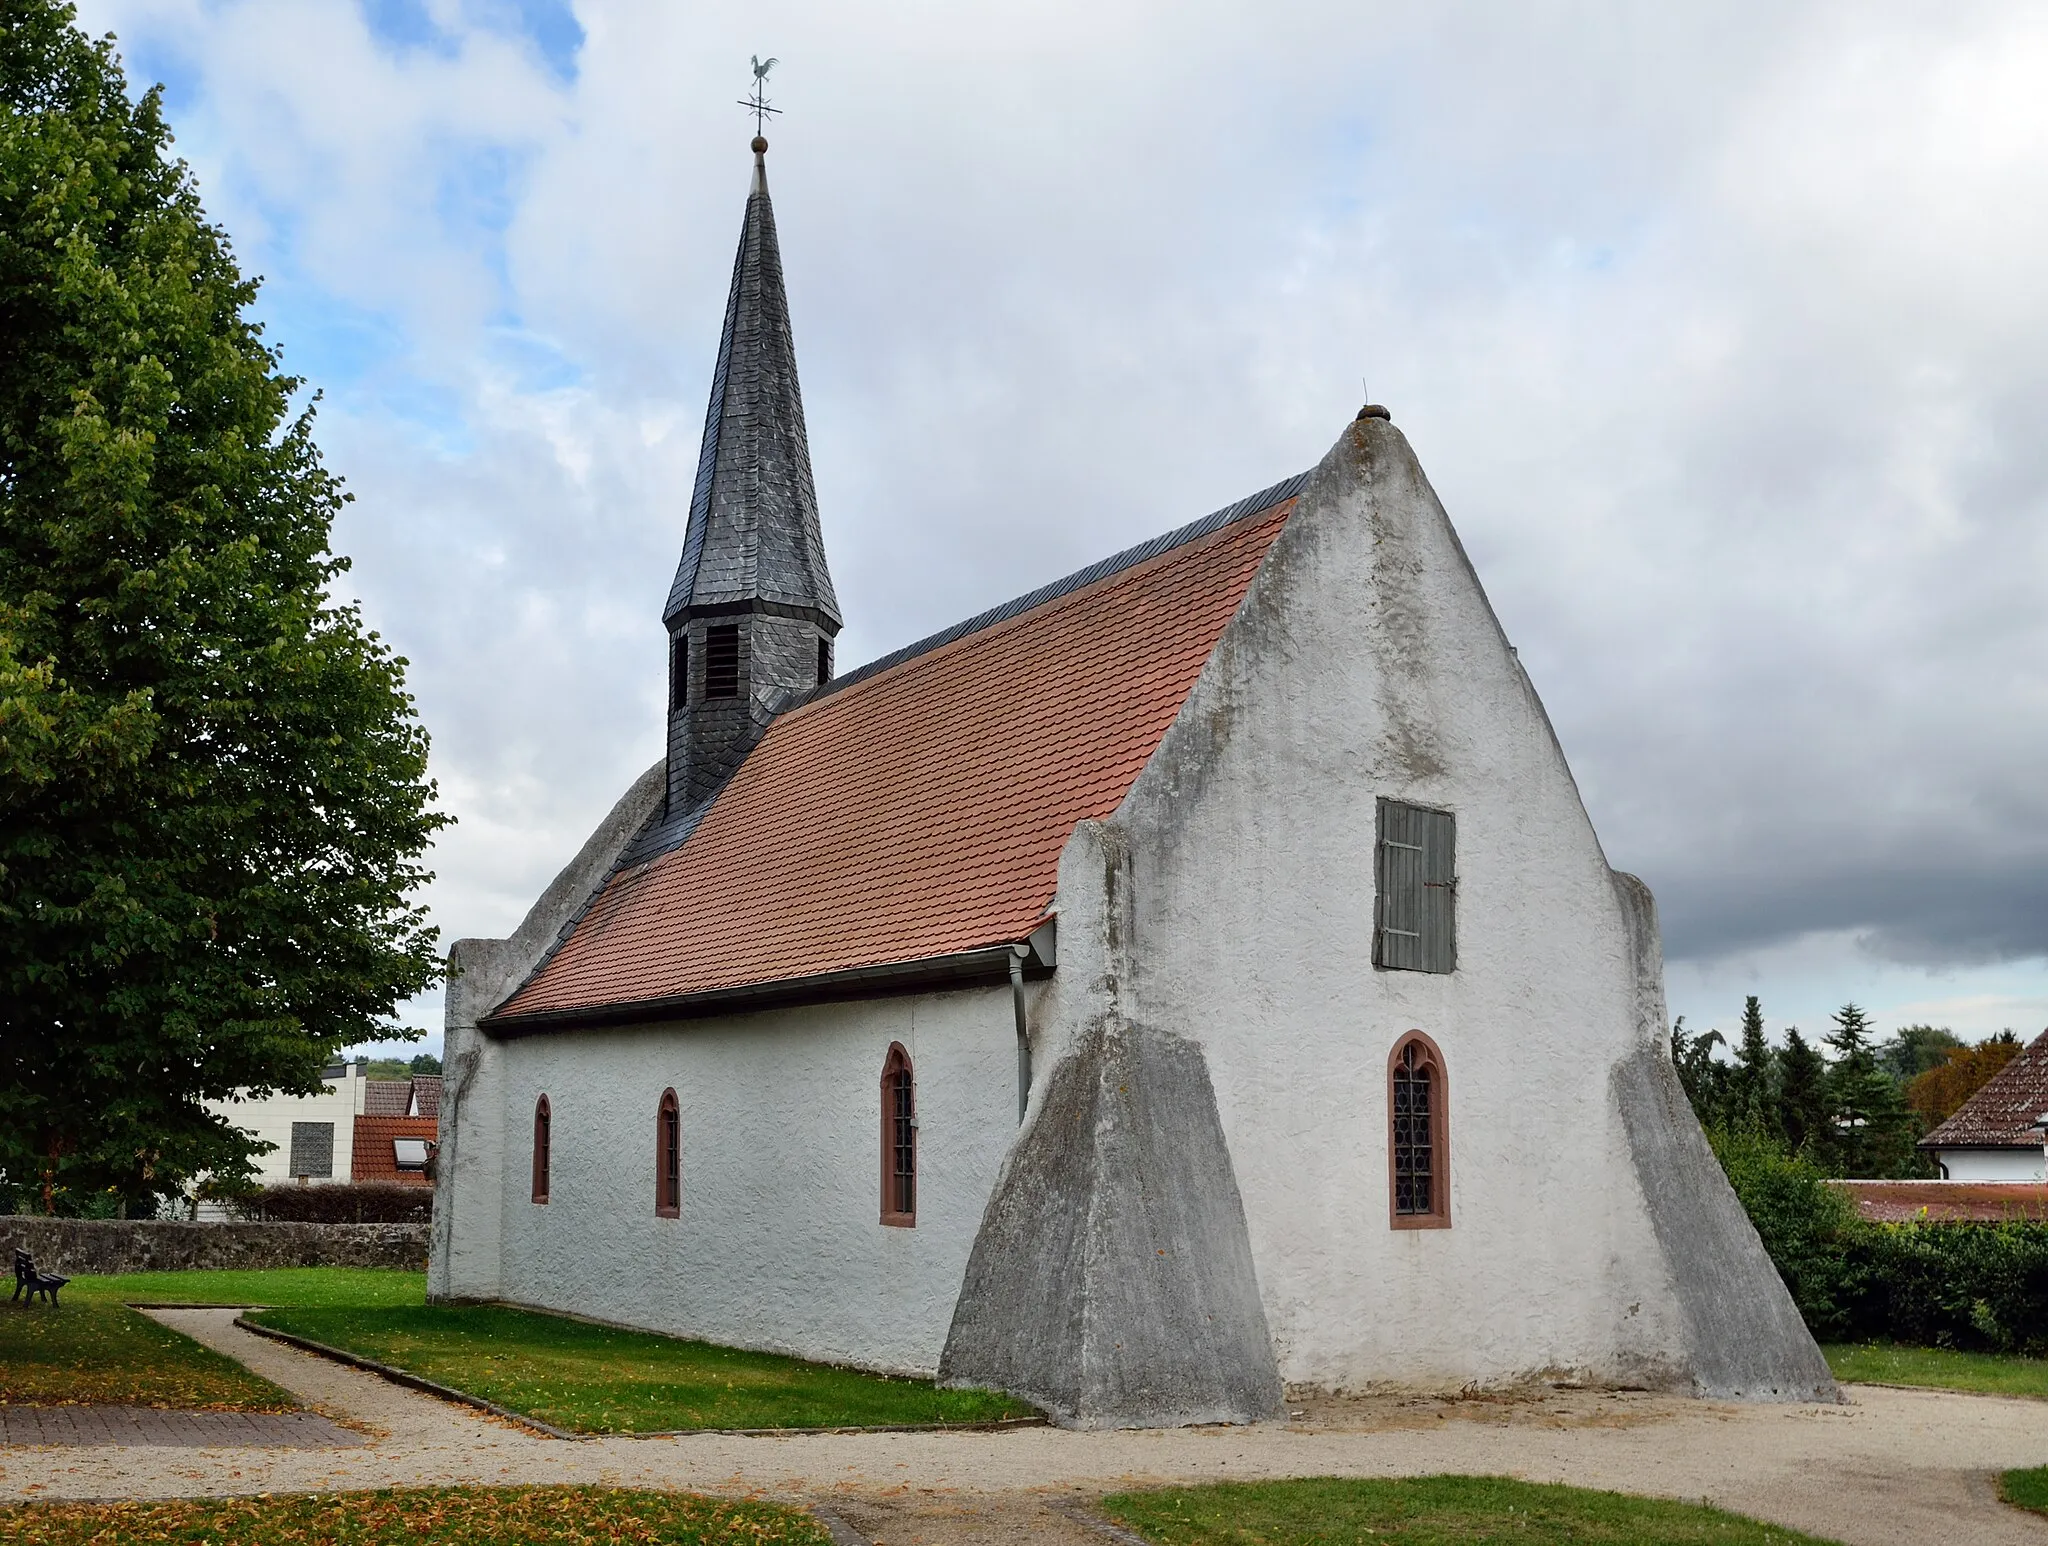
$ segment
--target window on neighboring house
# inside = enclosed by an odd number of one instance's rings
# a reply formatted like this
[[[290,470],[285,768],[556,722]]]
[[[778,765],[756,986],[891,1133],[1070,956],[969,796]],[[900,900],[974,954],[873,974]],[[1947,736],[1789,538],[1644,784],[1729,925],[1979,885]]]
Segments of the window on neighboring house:
[[[546,1204],[549,1199],[551,1164],[551,1109],[548,1097],[543,1093],[536,1102],[533,1120],[531,1178],[531,1201],[537,1204]]]
[[[679,1102],[673,1088],[664,1091],[658,1108],[657,1129],[656,1214],[661,1217],[678,1218],[680,1213],[681,1185],[681,1139]]]
[[[882,1205],[880,1222],[885,1225],[914,1228],[916,1207],[917,1125],[913,1068],[909,1056],[900,1044],[891,1044],[881,1078]]]
[[[706,699],[727,699],[740,696],[739,630],[737,625],[722,625],[708,628],[705,635],[705,678],[704,695]]]
[[[401,1172],[425,1172],[427,1164],[427,1141],[419,1138],[395,1138],[393,1142],[395,1168]]]
[[[1450,813],[1387,799],[1379,799],[1373,963],[1380,968],[1445,973],[1455,970],[1455,817]]]
[[[1447,1087],[1441,1053],[1429,1038],[1417,1031],[1401,1040],[1390,1059],[1389,1086],[1391,1221],[1393,1228],[1449,1227],[1448,1122]]]
[[[684,707],[688,699],[689,642],[687,633],[680,631],[671,636],[670,667],[670,709],[675,710]]]
[[[331,1178],[333,1174],[334,1122],[292,1122],[289,1151],[289,1173],[295,1178]]]
[[[817,683],[823,685],[830,681],[833,673],[833,644],[830,639],[821,637],[818,641],[817,650]]]

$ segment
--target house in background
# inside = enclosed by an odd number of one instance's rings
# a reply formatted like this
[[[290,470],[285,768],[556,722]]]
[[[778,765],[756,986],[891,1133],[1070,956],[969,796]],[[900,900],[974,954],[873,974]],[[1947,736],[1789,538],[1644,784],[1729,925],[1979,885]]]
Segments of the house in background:
[[[2048,1112],[2048,1031],[2042,1033],[1956,1112],[1921,1140],[1919,1147],[1934,1156],[1946,1180],[1962,1182],[2041,1182],[2048,1177],[2048,1159],[2041,1120]]]
[[[365,1077],[366,1061],[336,1062],[323,1070],[324,1090],[309,1097],[277,1094],[260,1099],[237,1098],[208,1104],[238,1127],[275,1147],[256,1158],[256,1182],[264,1186],[293,1180],[307,1185],[373,1180],[426,1184],[427,1146],[435,1139],[442,1081],[437,1075],[382,1081]],[[213,1205],[201,1204],[201,1217],[221,1216]]]
[[[441,1087],[440,1076],[416,1076],[406,1081],[365,1080],[365,1102],[353,1125],[351,1179],[356,1182],[379,1182],[429,1186],[428,1160],[437,1135]]]

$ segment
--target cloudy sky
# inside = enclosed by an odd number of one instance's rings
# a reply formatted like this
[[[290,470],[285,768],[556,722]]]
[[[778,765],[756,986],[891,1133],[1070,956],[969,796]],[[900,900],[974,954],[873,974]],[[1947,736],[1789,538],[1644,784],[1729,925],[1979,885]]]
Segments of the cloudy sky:
[[[1851,997],[1889,1026],[1924,1019],[1973,1035],[2048,1025],[2048,10],[1999,4],[1375,4],[1367,0],[709,5],[643,0],[81,0],[87,27],[117,33],[134,82],[158,82],[211,214],[230,231],[288,367],[322,390],[318,438],[357,498],[336,531],[371,619],[407,655],[454,829],[438,847],[432,905],[447,937],[504,932],[659,745],[664,668],[659,612],[677,554],[747,168],[749,55],[778,56],[770,160],[827,535],[853,664],[1313,464],[1354,414],[1365,381],[1417,447],[1552,713],[1612,862],[1644,876],[1661,899],[1674,1012],[1732,1027],[1744,992],[1811,1031]],[[411,1024],[438,1026],[438,997],[407,1006]]]

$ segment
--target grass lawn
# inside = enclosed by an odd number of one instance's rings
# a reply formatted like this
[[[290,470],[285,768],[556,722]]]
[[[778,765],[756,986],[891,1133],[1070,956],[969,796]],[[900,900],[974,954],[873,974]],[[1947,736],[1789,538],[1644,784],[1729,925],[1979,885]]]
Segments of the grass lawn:
[[[237,1546],[306,1546],[310,1541],[345,1546],[424,1546],[428,1543],[460,1542],[464,1546],[625,1546],[760,1546],[764,1543],[830,1546],[829,1534],[809,1516],[776,1506],[721,1500],[687,1494],[580,1487],[416,1489],[344,1494],[0,1508],[0,1546],[120,1546],[148,1541],[153,1546],[195,1546],[232,1541]]]
[[[1977,1353],[1886,1343],[1825,1345],[1823,1351],[1838,1381],[1933,1387],[2002,1395],[2048,1397],[2048,1360],[2015,1356]]]
[[[778,1356],[600,1326],[503,1306],[427,1306],[360,1310],[312,1308],[274,1309],[251,1315],[257,1322],[398,1367],[564,1429],[589,1433],[703,1428],[798,1428],[985,1421],[1034,1415],[1029,1407],[991,1391],[940,1390],[926,1381],[892,1379]]]
[[[164,1408],[267,1411],[290,1410],[298,1405],[288,1394],[229,1359],[117,1303],[70,1300],[68,1289],[60,1305],[0,1302],[0,1404],[123,1404]]]
[[[1364,1546],[1476,1546],[1511,1542],[1521,1546],[1766,1546],[1826,1546],[1815,1537],[1699,1505],[1491,1477],[1439,1476],[1392,1480],[1313,1480],[1221,1485],[1120,1494],[1103,1499],[1103,1511],[1162,1546]]]
[[[2048,1467],[2004,1471],[1999,1482],[2000,1497],[2007,1503],[2039,1513],[2048,1514]]]
[[[61,1293],[60,1300],[83,1299],[153,1303],[191,1303],[373,1307],[421,1305],[425,1302],[425,1273],[394,1270],[350,1268],[301,1268],[293,1269],[230,1271],[165,1271],[75,1278]]]

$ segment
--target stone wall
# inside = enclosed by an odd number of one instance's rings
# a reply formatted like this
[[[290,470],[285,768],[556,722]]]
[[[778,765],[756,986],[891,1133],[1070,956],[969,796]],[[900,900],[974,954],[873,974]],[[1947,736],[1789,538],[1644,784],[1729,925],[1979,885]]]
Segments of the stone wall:
[[[74,1276],[163,1270],[351,1267],[425,1270],[430,1229],[428,1224],[338,1224],[80,1220],[0,1215],[0,1251],[27,1249],[43,1270]]]

